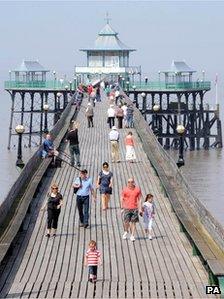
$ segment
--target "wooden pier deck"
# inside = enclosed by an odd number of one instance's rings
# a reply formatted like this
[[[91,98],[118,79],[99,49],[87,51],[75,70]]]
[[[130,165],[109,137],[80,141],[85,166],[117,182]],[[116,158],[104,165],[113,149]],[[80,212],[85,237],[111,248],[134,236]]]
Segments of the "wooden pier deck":
[[[31,212],[26,218],[24,231],[19,234],[16,246],[12,254],[1,268],[0,287],[0,298],[207,298],[205,287],[208,283],[208,276],[198,256],[192,256],[192,248],[184,233],[180,232],[178,220],[172,210],[168,198],[163,194],[159,179],[156,175],[142,147],[136,131],[132,129],[136,143],[137,163],[125,163],[125,155],[124,138],[129,129],[120,129],[120,143],[121,163],[111,163],[110,146],[108,139],[109,130],[106,123],[106,112],[108,105],[106,100],[95,105],[94,128],[87,128],[87,123],[84,112],[88,100],[85,99],[77,118],[81,125],[79,131],[82,167],[88,170],[95,183],[103,162],[107,160],[114,175],[113,192],[110,203],[110,208],[106,213],[101,211],[100,194],[97,195],[97,203],[91,202],[90,228],[86,229],[78,227],[78,213],[76,207],[76,200],[71,187],[74,178],[79,173],[64,162],[61,168],[55,170],[49,169],[43,181],[39,194],[34,200]],[[155,195],[156,213],[154,232],[154,239],[151,241],[145,238],[141,218],[137,230],[136,241],[122,240],[123,226],[120,211],[120,191],[126,184],[128,177],[134,177],[136,184],[142,188],[143,198],[149,191]],[[64,199],[64,203],[59,220],[59,226],[56,238],[45,238],[46,222],[46,213],[40,210],[52,182],[57,182]],[[84,253],[90,239],[97,240],[98,248],[102,253],[103,264],[98,271],[98,280],[95,285],[87,281],[87,269],[83,266]]]

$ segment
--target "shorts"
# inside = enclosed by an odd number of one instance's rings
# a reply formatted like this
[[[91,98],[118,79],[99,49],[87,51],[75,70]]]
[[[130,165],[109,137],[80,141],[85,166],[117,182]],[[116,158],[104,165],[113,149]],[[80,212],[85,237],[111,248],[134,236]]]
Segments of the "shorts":
[[[139,222],[138,209],[125,209],[124,212],[123,216],[124,220],[124,222]]]
[[[89,274],[96,276],[97,276],[97,266],[89,266]]]
[[[144,222],[144,228],[147,229],[151,230],[153,225],[153,219],[152,218],[150,219],[144,219],[143,224]]]

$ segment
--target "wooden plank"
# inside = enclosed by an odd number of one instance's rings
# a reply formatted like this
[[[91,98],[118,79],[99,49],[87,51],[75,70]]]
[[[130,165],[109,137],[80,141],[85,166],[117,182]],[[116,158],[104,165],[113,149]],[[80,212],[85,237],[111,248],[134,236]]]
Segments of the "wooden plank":
[[[158,298],[157,285],[157,283],[155,282],[150,282],[149,286],[150,298]]]
[[[53,281],[50,283],[50,284],[48,289],[46,298],[54,298],[55,291],[57,286],[57,283]]]
[[[95,284],[90,282],[88,282],[87,287],[87,292],[85,298],[93,298],[94,296],[94,292]]]
[[[120,293],[119,283],[118,283],[115,281],[111,281],[110,290],[110,298],[121,298],[119,297]],[[118,291],[118,295],[117,297],[117,293]]]
[[[103,281],[103,286],[102,284],[103,288],[102,298],[109,298],[110,296],[110,281]]]
[[[73,281],[72,288],[71,298],[78,298],[79,291],[80,285],[80,283],[76,281],[74,283]]]
[[[126,298],[126,282],[119,281],[118,284],[118,298]]]
[[[62,298],[70,298],[70,294],[72,286],[72,283],[70,282],[65,282],[64,288],[62,296]]]
[[[102,296],[103,292],[103,290],[105,282],[103,281],[97,281],[97,283],[95,285],[95,294],[94,298],[109,298],[109,288],[108,289],[107,297]],[[109,287],[109,285],[107,286]]]
[[[41,286],[41,288],[38,295],[38,298],[45,298],[46,295],[49,287],[49,282],[43,282]]]
[[[148,296],[150,296],[150,292],[149,283],[145,281],[143,281],[142,284],[142,298],[153,298]]]
[[[141,287],[141,282],[137,281],[134,281],[133,285],[134,289],[134,297],[137,298],[142,298]]]
[[[22,294],[25,287],[25,284],[23,283],[17,283],[13,284],[13,285],[7,295],[6,298],[20,298],[20,297]]]
[[[62,295],[64,291],[64,286],[65,286],[64,282],[58,281],[57,284],[57,288],[56,288],[54,296],[57,298],[62,298]]]
[[[80,284],[79,294],[78,298],[86,298],[87,290],[88,282],[84,281],[80,282]]]

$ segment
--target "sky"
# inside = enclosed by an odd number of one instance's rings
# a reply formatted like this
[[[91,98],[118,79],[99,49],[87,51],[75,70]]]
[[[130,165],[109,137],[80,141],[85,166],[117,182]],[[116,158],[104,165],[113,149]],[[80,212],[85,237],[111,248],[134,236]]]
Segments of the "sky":
[[[82,66],[86,64],[85,53],[79,51],[80,48],[93,45],[96,36],[105,24],[106,13],[109,13],[111,27],[119,33],[119,38],[127,45],[138,50],[131,54],[130,65],[142,65],[143,75],[153,79],[158,79],[158,70],[167,70],[173,60],[184,60],[199,73],[194,77],[202,79],[202,70],[204,70],[206,79],[214,82],[216,73],[221,86],[223,79],[224,61],[223,57],[224,43],[223,33],[224,23],[224,2],[208,1],[111,1],[106,1],[0,1],[0,38],[1,42],[0,59],[0,76],[7,79],[9,71],[19,65],[23,59],[38,59],[41,64],[52,71],[56,70],[61,77],[63,73],[72,78],[75,65]]]
[[[4,1],[0,1],[0,91],[1,107],[4,117],[1,121],[8,125],[11,101],[9,96],[4,90],[4,81],[9,79],[9,71],[20,65],[23,59],[30,60],[37,60],[46,68],[50,70],[49,76],[53,79],[53,71],[55,70],[58,78],[64,78],[65,74],[68,80],[72,80],[74,76],[74,66],[86,66],[86,54],[78,50],[93,45],[98,33],[106,23],[106,14],[109,14],[111,28],[118,32],[120,40],[128,46],[137,50],[130,55],[130,65],[137,66],[141,65],[143,76],[147,76],[151,80],[158,80],[158,71],[168,70],[173,60],[183,60],[197,72],[194,76],[194,80],[203,79],[202,71],[205,71],[205,80],[211,81],[212,90],[205,94],[205,102],[209,103],[211,108],[214,108],[215,98],[215,78],[218,73],[218,99],[220,103],[221,117],[224,121],[224,109],[222,102],[224,95],[224,77],[223,73],[224,67],[224,39],[223,35],[224,21],[224,1],[99,1]],[[7,135],[8,128],[3,134]]]

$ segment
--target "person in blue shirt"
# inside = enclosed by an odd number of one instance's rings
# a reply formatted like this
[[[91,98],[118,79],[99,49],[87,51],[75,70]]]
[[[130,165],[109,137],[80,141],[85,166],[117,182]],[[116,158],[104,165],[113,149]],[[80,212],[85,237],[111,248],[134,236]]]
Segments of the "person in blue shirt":
[[[87,228],[89,225],[88,221],[89,219],[89,198],[90,192],[95,202],[96,198],[96,194],[93,187],[91,178],[87,176],[88,173],[86,169],[80,171],[80,176],[75,179],[73,185],[74,188],[79,188],[76,194],[77,196],[77,205],[79,214],[80,224],[79,226],[82,227]]]
[[[48,157],[52,157],[54,154],[54,146],[51,135],[49,134],[47,134],[45,140],[44,139],[43,144],[42,157],[44,158]]]

